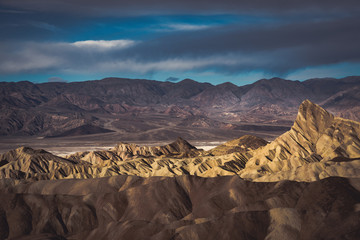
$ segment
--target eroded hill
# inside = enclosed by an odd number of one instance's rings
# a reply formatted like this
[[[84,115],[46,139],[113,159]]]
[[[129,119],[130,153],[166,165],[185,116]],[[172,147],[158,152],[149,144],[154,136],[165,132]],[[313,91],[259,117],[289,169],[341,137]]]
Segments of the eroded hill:
[[[277,183],[258,183],[245,181],[236,176],[205,178],[185,175],[172,178],[166,177],[143,178],[135,176],[119,176],[97,179],[40,181],[13,186],[9,181],[1,180],[0,211],[0,239],[122,239],[126,240],[145,239],[267,239],[357,239],[359,235],[360,216],[359,207],[360,197],[359,180],[349,180],[341,178],[330,178],[310,183],[285,181]]]
[[[269,143],[260,138],[252,136],[244,136],[226,143],[209,151],[198,150],[181,137],[171,144],[156,147],[140,146],[134,144],[120,143],[115,147],[109,150],[80,152],[61,158],[42,150],[34,150],[30,148],[21,148],[11,151],[0,156],[0,174],[1,178],[28,179],[93,178],[120,175],[135,175],[144,177],[190,175],[209,177],[232,175],[238,175],[242,178],[255,181],[277,181],[282,180],[313,181],[331,176],[348,177],[355,177],[360,176],[360,126],[358,122],[335,117],[321,107],[307,100],[300,105],[296,120],[290,130]]]

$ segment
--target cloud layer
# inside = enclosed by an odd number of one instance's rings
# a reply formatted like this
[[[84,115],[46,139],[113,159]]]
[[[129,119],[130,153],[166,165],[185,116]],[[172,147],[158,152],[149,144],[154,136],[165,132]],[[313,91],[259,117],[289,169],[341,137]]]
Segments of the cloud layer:
[[[305,69],[320,67],[327,65],[360,63],[360,2],[354,0],[342,1],[305,1],[261,0],[245,1],[229,0],[221,1],[209,0],[192,1],[188,0],[180,1],[150,0],[123,1],[107,0],[103,1],[85,0],[66,1],[62,0],[14,0],[10,1],[0,0],[0,29],[7,33],[0,37],[0,75],[15,74],[58,74],[113,73],[120,76],[125,73],[142,74],[162,71],[171,72],[214,72],[228,75],[253,71],[268,72],[277,75],[285,75]]]
[[[71,72],[92,71],[108,72],[119,71],[142,72],[155,71],[173,71],[202,70],[210,68],[229,73],[250,70],[261,70],[282,73],[305,67],[344,62],[360,61],[360,32],[358,28],[360,24],[360,18],[347,18],[334,21],[322,21],[315,23],[298,23],[275,25],[271,24],[258,26],[256,28],[242,29],[235,25],[215,27],[188,33],[178,33],[144,41],[138,41],[122,39],[107,41],[103,40],[93,40],[79,41],[67,43],[63,42],[57,43],[52,42],[44,43],[33,42],[23,43],[19,46],[15,43],[9,43],[1,49],[1,55],[0,72],[5,73],[13,73],[25,71],[35,71],[61,69]]]
[[[76,47],[85,49],[88,51],[97,51],[97,50],[101,51],[105,51],[116,50],[126,48],[131,46],[135,44],[135,41],[129,40],[112,40],[108,41],[102,40],[87,40],[83,41],[77,41],[70,44]]]
[[[346,0],[342,1],[334,0],[308,0],[296,1],[274,0],[270,1],[266,0],[224,0],[220,1],[216,0],[185,0],[179,1],[157,0],[104,0],[100,1],[96,0],[75,0],[71,1],[59,0],[54,0],[50,1],[46,0],[0,0],[0,4],[5,7],[40,12],[38,11],[70,13],[88,15],[114,16],[125,15],[164,14],[178,14],[229,13],[253,14],[254,13],[261,14],[265,13],[270,14],[274,13],[279,14],[293,14],[296,12],[306,13],[313,12],[333,12],[340,13],[338,12],[354,13],[359,12],[359,2],[356,0]]]

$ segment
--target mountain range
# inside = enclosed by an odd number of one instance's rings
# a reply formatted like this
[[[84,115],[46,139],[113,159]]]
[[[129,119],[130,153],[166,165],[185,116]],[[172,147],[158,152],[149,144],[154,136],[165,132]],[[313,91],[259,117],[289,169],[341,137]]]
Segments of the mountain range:
[[[252,84],[239,87],[231,83],[225,83],[215,86],[208,83],[201,83],[188,79],[176,83],[134,79],[109,78],[94,81],[63,83],[46,83],[36,84],[29,82],[0,82],[0,135],[7,136],[26,136],[61,137],[99,133],[108,133],[113,132],[127,140],[169,140],[180,135],[188,139],[216,139],[222,136],[227,139],[246,134],[256,132],[262,137],[273,139],[279,134],[289,129],[296,116],[298,106],[305,98],[324,107],[334,115],[354,120],[360,120],[360,77],[354,77],[339,79],[312,79],[301,82],[286,80],[278,78],[260,80]]]
[[[161,146],[144,146],[121,142],[109,150],[79,152],[61,157],[43,150],[24,146],[0,155],[0,239],[220,239],[358,239],[360,231],[360,123],[335,116],[311,101],[306,100],[301,103],[295,120],[291,128],[270,143],[258,137],[246,135],[228,142],[208,151],[198,149],[180,137],[172,143]]]

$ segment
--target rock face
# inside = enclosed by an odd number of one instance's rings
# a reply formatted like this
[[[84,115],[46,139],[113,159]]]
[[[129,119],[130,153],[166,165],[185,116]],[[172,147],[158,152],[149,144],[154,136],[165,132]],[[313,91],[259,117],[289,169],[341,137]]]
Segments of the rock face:
[[[240,176],[252,179],[262,177],[262,181],[268,177],[278,180],[282,178],[305,181],[313,180],[339,174],[348,174],[353,171],[356,177],[359,173],[360,143],[360,123],[336,117],[317,105],[305,100],[301,105],[295,122],[291,130],[285,133],[266,146],[253,152]],[[337,158],[349,159],[342,161],[343,167],[339,162],[335,164],[330,160]]]
[[[0,239],[162,239],[304,239],[358,239],[360,222],[359,203],[360,199],[359,180],[349,180],[341,178],[332,178],[310,183],[304,183],[284,181],[277,183],[257,183],[245,181],[236,176],[208,178],[190,176],[141,178],[134,176],[116,176],[116,177],[81,180],[58,180],[19,184],[15,186],[5,180],[1,180],[0,211]]]

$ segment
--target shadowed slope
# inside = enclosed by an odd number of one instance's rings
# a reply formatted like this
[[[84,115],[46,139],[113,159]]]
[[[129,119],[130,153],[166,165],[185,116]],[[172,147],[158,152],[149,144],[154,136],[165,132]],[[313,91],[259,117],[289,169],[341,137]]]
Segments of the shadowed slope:
[[[114,132],[114,131],[89,124],[87,124],[71,129],[62,133],[58,135],[50,136],[46,136],[49,137],[64,137],[73,136],[88,135],[92,134],[105,133]]]
[[[146,179],[133,176],[117,176],[117,177],[82,180],[68,180],[42,181],[14,186],[1,187],[0,204],[0,239],[10,238],[23,239],[58,239],[62,237],[72,239],[218,239],[356,239],[359,233],[360,217],[357,204],[360,200],[360,192],[353,186],[359,186],[360,181],[333,178],[311,183],[286,182],[272,183],[256,183],[244,181],[236,176],[228,177],[202,178],[191,176],[184,176],[172,178],[156,177]]]

